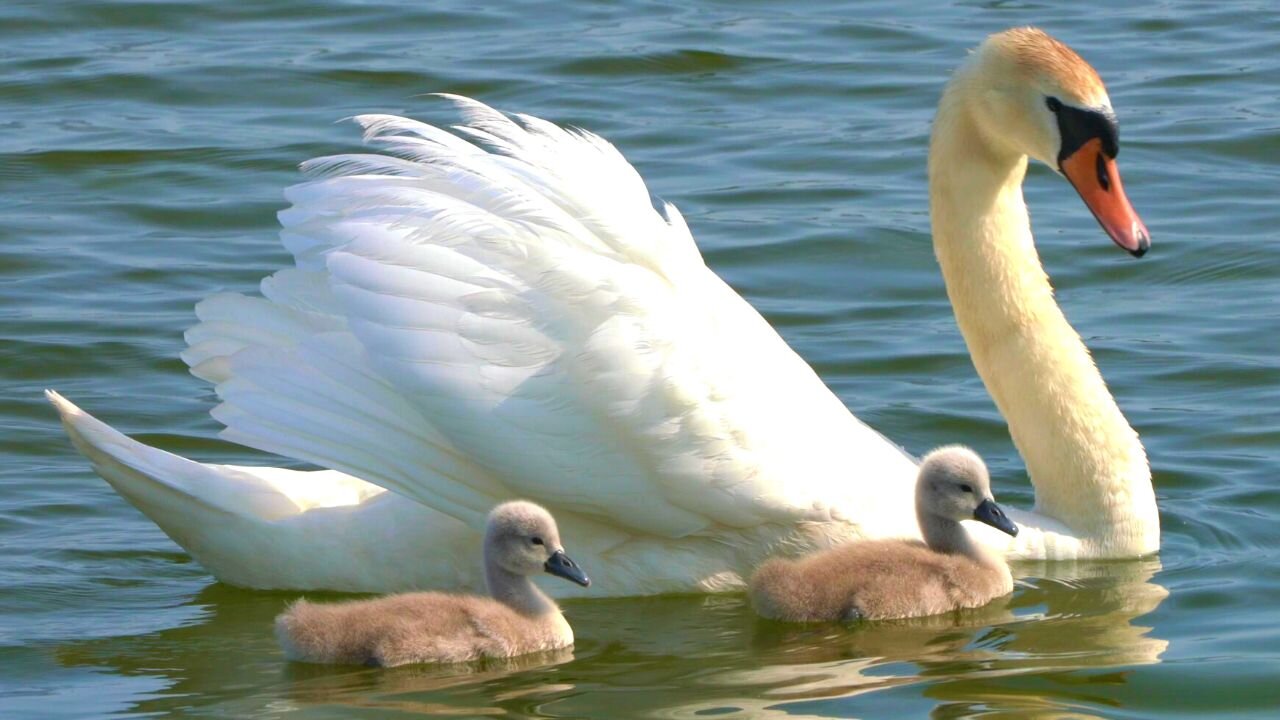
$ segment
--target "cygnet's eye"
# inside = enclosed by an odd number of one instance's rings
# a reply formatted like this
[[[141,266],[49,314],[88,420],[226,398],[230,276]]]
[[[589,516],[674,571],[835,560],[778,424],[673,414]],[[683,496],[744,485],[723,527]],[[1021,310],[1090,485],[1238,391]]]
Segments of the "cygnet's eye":
[[[531,538],[531,542],[532,544],[541,546],[545,543],[541,537],[535,537],[537,536]]]
[[[1056,114],[1062,109],[1063,105],[1056,97],[1046,97],[1046,104],[1050,111]]]
[[[963,492],[968,493],[972,493],[973,489],[970,485],[966,484],[960,484],[959,489]]]

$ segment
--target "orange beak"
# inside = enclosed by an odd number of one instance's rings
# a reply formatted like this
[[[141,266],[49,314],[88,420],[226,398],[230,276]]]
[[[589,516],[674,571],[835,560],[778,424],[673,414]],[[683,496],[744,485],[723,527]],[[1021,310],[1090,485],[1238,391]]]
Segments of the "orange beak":
[[[1096,137],[1084,143],[1071,155],[1061,161],[1060,168],[1103,228],[1116,244],[1136,257],[1144,255],[1150,247],[1150,236],[1145,226],[1131,205],[1124,192],[1118,168],[1113,158],[1107,157],[1102,151],[1102,141]]]

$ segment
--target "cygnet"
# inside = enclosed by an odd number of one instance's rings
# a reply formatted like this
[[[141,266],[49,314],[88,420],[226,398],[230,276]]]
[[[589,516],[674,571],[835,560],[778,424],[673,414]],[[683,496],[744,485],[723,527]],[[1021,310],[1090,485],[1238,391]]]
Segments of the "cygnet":
[[[1013,591],[1012,577],[1005,559],[988,551],[973,540],[960,522],[971,518],[1016,537],[1018,529],[994,501],[986,465],[973,450],[960,446],[945,446],[926,455],[919,469],[916,490],[917,517],[924,542],[909,540],[855,541],[794,560],[776,558],[766,561],[752,576],[748,590],[756,611],[764,617],[795,622],[919,617],[979,606]]]
[[[488,516],[483,549],[484,568],[489,597],[438,592],[401,593],[374,599],[325,604],[298,600],[277,617],[274,630],[288,658],[306,662],[392,666],[416,663],[453,663],[488,658],[504,658],[571,646],[575,638],[559,607],[532,582],[532,576],[545,572],[588,587],[590,579],[564,552],[554,518],[546,509],[527,501],[511,501],[495,507]]]

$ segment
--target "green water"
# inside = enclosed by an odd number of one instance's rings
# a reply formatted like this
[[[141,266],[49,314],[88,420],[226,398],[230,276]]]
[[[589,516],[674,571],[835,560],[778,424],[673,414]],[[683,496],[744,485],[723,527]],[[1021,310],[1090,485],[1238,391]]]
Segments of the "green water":
[[[1280,358],[1280,246],[1275,241],[1280,181],[1280,18],[1270,3],[1164,3],[1121,11],[1114,3],[625,3],[377,3],[66,2],[0,5],[0,552],[0,717],[377,717],[421,714],[585,717],[894,717],[1045,716],[1271,718],[1280,713]],[[247,291],[288,258],[274,237],[275,215],[302,159],[354,147],[356,129],[333,121],[360,112],[397,112],[447,123],[448,108],[419,95],[444,90],[601,132],[620,146],[660,196],[681,206],[711,266],[754,303],[860,416],[916,453],[951,440],[972,443],[991,463],[1003,501],[1026,507],[1032,496],[1003,424],[972,370],[951,316],[929,245],[924,163],[931,110],[948,71],[990,30],[1041,23],[1099,67],[1121,118],[1125,187],[1155,237],[1152,254],[1137,262],[1111,246],[1065,182],[1038,168],[1026,188],[1042,255],[1067,310],[1150,452],[1162,515],[1164,547],[1157,561],[1021,566],[1013,598],[962,616],[892,624],[797,629],[755,620],[740,595],[569,602],[579,641],[571,653],[479,668],[336,669],[286,665],[269,634],[270,619],[292,596],[222,586],[96,476],[69,446],[39,391],[52,386],[143,441],[209,462],[280,462],[214,439],[213,394],[176,359],[196,301],[217,290]]]

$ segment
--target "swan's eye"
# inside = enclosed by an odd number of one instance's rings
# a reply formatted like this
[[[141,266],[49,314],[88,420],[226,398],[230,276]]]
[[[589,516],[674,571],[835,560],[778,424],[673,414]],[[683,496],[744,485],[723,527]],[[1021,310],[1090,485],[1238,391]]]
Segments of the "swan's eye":
[[[959,487],[962,492],[968,493],[972,493],[973,489],[970,485],[966,484],[961,484]]]
[[[1046,97],[1046,104],[1050,111],[1056,114],[1062,109],[1063,105],[1056,97]]]
[[[532,544],[541,546],[544,545],[543,539],[539,537],[534,537],[530,539]]]

